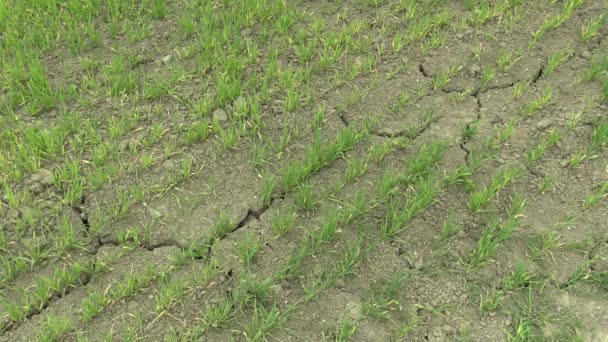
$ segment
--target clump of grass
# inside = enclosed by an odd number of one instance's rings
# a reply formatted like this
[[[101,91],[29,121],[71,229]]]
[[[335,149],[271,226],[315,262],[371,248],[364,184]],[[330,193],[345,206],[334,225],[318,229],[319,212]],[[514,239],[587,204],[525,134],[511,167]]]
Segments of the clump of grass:
[[[244,237],[241,242],[236,245],[235,249],[245,268],[249,269],[252,261],[256,254],[260,251],[262,247],[262,243],[255,233],[250,231]]]
[[[355,333],[359,325],[355,322],[351,322],[351,320],[347,317],[345,317],[342,321],[342,322],[336,334],[336,342],[345,342],[349,340]]]
[[[291,210],[280,210],[274,212],[271,218],[271,225],[275,236],[280,236],[284,234],[290,228],[294,225],[297,217],[296,213]]]
[[[522,108],[521,111],[522,115],[530,115],[545,107],[550,104],[553,98],[553,90],[551,86],[547,86],[547,87],[543,93]]]
[[[538,145],[529,149],[526,154],[526,157],[528,164],[533,165],[537,163],[544,155],[547,149],[557,144],[561,138],[561,132],[558,130],[553,130],[545,137],[544,137]]]
[[[368,316],[381,319],[389,319],[391,316],[391,312],[399,310],[399,293],[403,287],[407,279],[407,274],[403,273],[398,273],[391,277],[370,288],[367,292],[363,307],[363,312]]]
[[[494,219],[484,230],[481,237],[472,253],[468,257],[467,262],[469,270],[475,268],[490,258],[495,254],[498,247],[501,243],[511,237],[514,231],[519,225],[519,219],[524,206],[525,201],[521,198],[517,197],[514,198],[510,208],[507,213],[507,221],[503,223],[498,219]]]
[[[488,205],[489,202],[514,179],[518,177],[521,173],[520,169],[513,167],[512,167],[498,171],[492,178],[490,186],[475,192],[470,197],[468,207],[474,212],[478,212]]]
[[[606,23],[607,18],[606,13],[602,13],[599,17],[584,24],[581,29],[581,42],[585,43],[597,35],[598,30]]]
[[[606,182],[598,186],[596,190],[586,196],[584,203],[584,208],[590,208],[596,206],[599,202],[607,197],[608,197],[608,182]]]

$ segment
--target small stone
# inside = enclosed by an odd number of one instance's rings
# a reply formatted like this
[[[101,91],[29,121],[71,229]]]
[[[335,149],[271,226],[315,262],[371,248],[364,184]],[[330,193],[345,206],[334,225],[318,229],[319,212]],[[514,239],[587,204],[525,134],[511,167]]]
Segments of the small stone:
[[[163,217],[163,214],[157,210],[151,207],[148,207],[148,212],[153,219],[159,219]]]
[[[226,121],[228,118],[227,114],[226,113],[223,109],[219,108],[213,112],[213,119],[222,122]]]
[[[350,318],[356,321],[358,321],[363,318],[362,308],[362,304],[361,303],[349,302],[346,306],[348,314]]]
[[[455,330],[452,326],[448,325],[446,325],[442,327],[443,332],[447,334],[454,334]]]
[[[457,33],[456,36],[457,39],[461,39],[465,37],[464,36],[462,33]]]
[[[20,212],[17,210],[13,208],[11,208],[8,210],[7,217],[10,219],[15,220],[19,218]]]
[[[337,279],[335,282],[335,286],[338,288],[342,288],[346,286],[345,281],[342,279]]]
[[[46,169],[40,169],[37,174],[38,182],[43,186],[51,186],[53,183],[53,175],[51,171]]]
[[[246,37],[250,35],[252,31],[250,28],[246,28],[242,30],[240,34],[241,34],[242,37]]]
[[[167,160],[162,164],[162,168],[168,171],[172,171],[174,169],[175,165],[175,163],[171,160]]]
[[[589,51],[586,49],[582,50],[580,56],[585,59],[589,59],[591,55]]]
[[[473,64],[475,65],[471,65],[468,69],[468,72],[470,76],[475,76],[479,75],[481,71],[481,67],[477,64]]]
[[[172,60],[172,55],[168,55],[164,56],[161,60],[163,64],[167,64],[171,62]]]
[[[552,121],[549,119],[543,119],[539,121],[538,121],[535,126],[537,130],[541,131],[546,129],[550,127],[552,125]]]
[[[40,183],[33,183],[29,188],[30,192],[34,194],[39,194],[43,192],[44,188],[44,186]]]

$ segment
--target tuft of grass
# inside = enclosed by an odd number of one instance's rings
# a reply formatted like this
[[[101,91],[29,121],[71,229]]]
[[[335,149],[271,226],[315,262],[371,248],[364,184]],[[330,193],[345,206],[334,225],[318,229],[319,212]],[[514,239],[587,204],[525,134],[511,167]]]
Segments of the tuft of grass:
[[[497,310],[504,299],[504,292],[498,289],[492,289],[491,291],[486,293],[485,295],[481,294],[480,299],[479,312],[482,317],[488,314]]]
[[[408,277],[408,275],[404,273],[398,273],[388,279],[384,280],[372,287],[367,291],[366,298],[363,305],[363,312],[368,316],[381,319],[389,319],[391,316],[391,312],[395,312],[399,311],[399,300],[398,302],[399,293],[405,284]]]
[[[274,212],[271,218],[271,225],[275,236],[277,237],[283,235],[290,228],[294,226],[297,216],[297,214],[291,210],[280,210]]]
[[[335,342],[347,342],[355,333],[359,325],[355,322],[351,322],[349,318],[345,317],[342,321],[342,322],[336,334]]]
[[[68,319],[64,317],[52,315],[49,315],[45,321],[42,324],[39,331],[38,336],[39,341],[44,342],[58,342],[64,340],[69,333],[74,329],[73,323]]]
[[[545,154],[547,149],[557,144],[561,138],[561,132],[558,130],[552,130],[548,135],[544,137],[538,145],[529,149],[526,154],[526,158],[529,165],[533,165],[537,163]]]
[[[253,315],[250,321],[244,325],[243,332],[248,341],[253,342],[258,342],[265,341],[267,336],[271,330],[278,327],[285,322],[286,322],[289,317],[288,312],[281,312],[278,307],[273,306],[269,309],[265,308],[261,303],[255,303]]]
[[[251,268],[251,263],[256,254],[261,250],[262,246],[262,242],[258,236],[256,236],[255,232],[250,231],[243,237],[242,241],[235,246],[236,253],[239,257],[243,263],[243,266],[247,269]]]
[[[468,206],[471,211],[478,212],[488,205],[491,200],[514,179],[521,175],[521,171],[517,168],[511,167],[506,169],[498,171],[492,178],[490,186],[483,187],[484,189],[474,192],[470,197]]]
[[[596,36],[600,28],[605,25],[607,17],[605,12],[598,17],[584,24],[581,29],[581,40],[584,44],[591,39]]]
[[[598,188],[591,193],[586,196],[583,207],[586,208],[591,208],[595,206],[602,200],[608,197],[608,182],[604,182],[604,183],[597,187]]]
[[[484,230],[481,237],[472,253],[469,254],[467,261],[469,270],[473,269],[486,261],[495,254],[499,245],[506,240],[510,238],[520,223],[519,219],[525,203],[524,199],[517,197],[512,200],[511,208],[508,210],[506,222],[502,223],[498,218],[494,219]]]

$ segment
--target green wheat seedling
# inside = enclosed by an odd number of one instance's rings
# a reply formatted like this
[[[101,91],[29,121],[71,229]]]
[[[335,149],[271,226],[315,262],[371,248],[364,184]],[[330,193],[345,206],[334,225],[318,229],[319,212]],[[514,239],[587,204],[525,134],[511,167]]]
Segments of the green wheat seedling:
[[[356,322],[351,322],[351,320],[347,317],[345,317],[342,321],[342,322],[336,334],[335,342],[347,342],[355,333],[357,331],[358,325]]]
[[[496,69],[493,66],[489,65],[485,66],[483,70],[481,84],[479,89],[481,89],[478,91],[482,92],[486,90],[490,82],[495,79],[497,73]]]
[[[548,149],[553,146],[557,144],[561,138],[561,132],[558,130],[552,130],[549,134],[545,136],[537,146],[529,149],[526,154],[526,158],[529,165],[533,165],[537,163],[545,154]]]
[[[82,321],[86,323],[90,321],[100,313],[104,308],[110,304],[111,300],[106,294],[95,290],[87,292],[86,298],[82,301],[81,316]]]
[[[442,226],[440,234],[435,238],[433,251],[436,256],[446,255],[449,244],[450,239],[463,229],[462,225],[456,221],[456,217],[454,212],[452,212]]]
[[[483,317],[489,313],[495,312],[499,307],[503,300],[504,300],[505,294],[502,290],[498,289],[492,289],[491,291],[486,293],[485,295],[481,294],[480,299],[479,311],[481,316]]]
[[[269,310],[260,303],[256,303],[254,309],[253,315],[250,321],[243,326],[243,333],[247,339],[247,341],[254,342],[258,342],[265,341],[270,331],[278,327],[287,321],[289,317],[289,312],[283,312],[276,306],[272,306]]]
[[[386,172],[379,186],[379,192],[382,197],[386,198],[398,191],[398,186],[401,185],[407,187],[418,178],[431,174],[434,168],[434,165],[442,159],[448,146],[445,141],[434,141],[434,142],[421,146],[416,157],[408,162],[405,168],[402,172],[396,173]]]
[[[565,281],[558,285],[559,289],[564,289],[575,286],[581,281],[589,279],[591,276],[590,267],[594,260],[589,260],[581,263],[576,268],[569,276]]]
[[[274,191],[277,184],[276,178],[271,174],[266,174],[260,178],[262,178],[262,187],[260,195],[262,205],[269,205],[272,200],[272,195]]]
[[[563,245],[561,241],[561,235],[555,230],[548,230],[532,236],[525,241],[530,251],[530,256],[531,260],[541,260],[543,257],[548,256],[553,260],[553,251]]]
[[[39,341],[44,342],[55,342],[59,341],[64,340],[69,333],[74,329],[73,322],[67,318],[59,316],[49,315],[43,323],[41,324],[38,336]]]
[[[371,200],[368,195],[366,191],[362,189],[357,192],[350,201],[343,204],[343,208],[340,214],[340,222],[344,224],[349,224],[361,218],[371,209],[372,205]]]
[[[514,271],[504,277],[502,283],[502,289],[507,292],[521,289],[529,286],[534,281],[530,273],[527,265],[523,261],[518,261],[515,266]]]
[[[550,56],[547,60],[547,65],[544,71],[544,76],[548,76],[554,72],[558,67],[568,61],[573,55],[573,51],[569,48],[564,51],[560,52]]]
[[[288,165],[284,172],[281,183],[286,191],[291,191],[308,178],[313,173],[317,171],[324,166],[332,162],[342,154],[352,148],[366,137],[375,124],[369,121],[364,128],[359,130],[349,127],[339,133],[335,141],[327,143],[321,140],[320,132],[315,133],[315,139],[312,145],[306,154],[305,160]]]
[[[236,225],[226,213],[222,212],[219,217],[215,227],[215,229],[213,233],[213,238],[220,239],[224,237],[228,234],[232,232]]]
[[[348,183],[364,174],[368,168],[368,161],[366,156],[361,158],[354,158],[349,160],[348,165],[343,177],[342,184]]]
[[[436,195],[440,192],[441,188],[437,182],[436,177],[432,176],[420,179],[407,189],[406,202],[398,198],[389,201],[387,209],[387,214],[381,228],[381,233],[384,238],[393,238],[407,228],[408,223],[430,205],[434,204],[436,200]]]
[[[314,189],[312,185],[308,183],[299,185],[294,194],[294,201],[296,205],[300,210],[305,211],[311,211],[317,208],[319,204],[319,197],[315,193]]]
[[[275,237],[281,236],[287,232],[291,228],[295,225],[296,220],[297,216],[297,213],[290,209],[284,209],[273,212],[271,219],[271,226]]]
[[[254,232],[248,232],[244,237],[240,243],[235,246],[235,249],[245,268],[248,269],[251,267],[251,263],[256,254],[261,250],[262,246],[262,242],[259,237],[258,238]]]
[[[553,90],[551,86],[547,86],[547,87],[543,93],[523,107],[521,110],[522,115],[530,115],[534,113],[550,104],[553,98]]]
[[[584,201],[583,207],[586,208],[591,208],[597,205],[599,202],[608,197],[608,182],[605,182],[598,187],[592,193],[587,195]]]
[[[230,295],[224,300],[216,304],[207,306],[203,315],[202,322],[200,329],[203,332],[210,328],[221,328],[225,326],[229,323],[232,318],[233,308],[234,304],[240,301],[240,297],[242,296],[241,292],[237,291]]]
[[[513,89],[513,98],[517,98],[521,97],[525,90],[529,87],[530,83],[529,81],[521,81],[519,82],[514,84]]]
[[[501,51],[497,64],[498,70],[503,73],[509,70],[518,60],[522,58],[523,54],[521,52],[505,51]]]
[[[522,172],[517,168],[511,167],[506,169],[498,171],[492,178],[490,186],[483,187],[484,189],[474,192],[470,197],[468,206],[471,211],[476,212],[482,211],[497,194],[516,178],[520,176]]]
[[[322,226],[318,229],[314,230],[311,235],[312,237],[312,252],[318,250],[319,245],[323,242],[328,242],[332,240],[335,236],[338,230],[338,226],[340,222],[340,213],[337,206],[333,206],[327,210],[323,215]]]
[[[435,90],[439,90],[445,88],[452,78],[456,75],[462,70],[462,66],[453,66],[444,70],[439,74],[433,76],[433,89]]]
[[[186,284],[184,279],[178,278],[170,278],[172,279],[163,280],[157,293],[155,296],[155,309],[156,313],[160,313],[168,310],[174,306],[182,300],[186,293]]]
[[[363,312],[368,316],[381,319],[389,319],[392,312],[396,312],[400,310],[399,305],[399,294],[407,279],[407,274],[399,273],[383,281],[379,284],[370,288],[367,293],[366,298],[363,304]]]
[[[602,150],[607,146],[608,140],[608,120],[604,120],[597,123],[595,126],[594,130],[588,150],[589,152],[590,158],[593,158],[601,153]]]
[[[499,245],[503,242],[511,237],[515,229],[519,227],[520,221],[519,221],[525,202],[522,198],[517,197],[514,198],[510,208],[507,213],[507,220],[503,223],[497,218],[492,221],[484,230],[480,239],[477,243],[475,249],[468,257],[467,261],[468,269],[471,270],[477,267],[481,264],[485,262],[495,254]]]
[[[546,20],[537,31],[533,34],[533,38],[529,45],[529,49],[534,48],[538,42],[547,32],[555,29],[560,26],[564,23],[570,18],[574,11],[580,7],[584,4],[586,0],[568,0],[563,2],[562,11],[558,14],[551,18]]]
[[[280,279],[286,279],[291,278],[300,274],[301,272],[301,265],[303,261],[311,252],[311,246],[314,244],[313,239],[310,235],[306,235],[301,241],[297,248],[291,252],[284,263],[278,271],[275,276],[275,278]]]
[[[593,57],[587,68],[583,77],[584,80],[591,81],[596,80],[601,77],[605,76],[608,71],[608,53],[599,57]]]
[[[256,303],[269,304],[272,294],[273,279],[269,278],[262,280],[258,279],[255,275],[250,274],[246,274],[242,282],[242,287],[245,293],[250,297],[245,300],[249,303],[252,299]]]
[[[584,24],[581,29],[581,40],[584,44],[597,35],[598,31],[601,27],[605,25],[607,17],[605,12],[599,16],[599,17]]]

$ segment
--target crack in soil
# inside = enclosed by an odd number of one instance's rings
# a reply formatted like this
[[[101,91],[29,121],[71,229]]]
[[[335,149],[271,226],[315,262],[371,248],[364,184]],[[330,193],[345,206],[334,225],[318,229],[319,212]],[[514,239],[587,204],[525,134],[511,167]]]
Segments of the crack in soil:
[[[88,216],[84,208],[86,201],[84,194],[83,194],[80,200],[80,201],[79,205],[75,206],[72,207],[72,209],[78,216],[84,228],[85,233],[88,234],[90,229],[90,223],[88,219]]]
[[[481,102],[479,98],[479,94],[475,95],[475,96],[471,95],[475,102],[476,106],[476,118],[472,121],[466,124],[465,129],[468,130],[473,126],[478,124],[481,119],[481,110],[482,106]],[[465,152],[464,161],[467,166],[470,166],[469,161],[471,150],[466,147],[466,145],[470,140],[468,136],[464,136],[462,141],[459,147]]]

